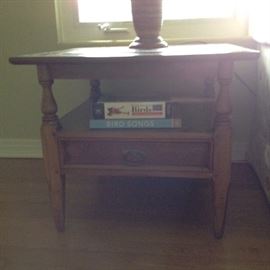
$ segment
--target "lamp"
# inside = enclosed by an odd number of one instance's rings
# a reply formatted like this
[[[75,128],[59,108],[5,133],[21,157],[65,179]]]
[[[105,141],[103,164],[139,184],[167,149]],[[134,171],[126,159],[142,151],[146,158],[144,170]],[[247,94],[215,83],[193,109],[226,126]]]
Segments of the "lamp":
[[[151,49],[167,47],[168,45],[166,41],[164,41],[160,34],[162,23],[162,0],[131,0],[132,10],[132,15],[134,28],[137,36],[129,46],[129,48],[142,49]]]

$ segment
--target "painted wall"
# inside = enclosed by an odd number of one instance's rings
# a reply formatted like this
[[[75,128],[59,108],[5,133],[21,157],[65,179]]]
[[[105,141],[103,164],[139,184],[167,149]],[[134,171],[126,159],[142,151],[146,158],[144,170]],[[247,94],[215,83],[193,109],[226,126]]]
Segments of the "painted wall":
[[[252,139],[249,154],[249,159],[256,172],[260,179],[263,187],[267,195],[269,202],[270,200],[270,46],[261,46],[261,56],[259,60],[258,69],[258,88],[256,97],[255,102],[255,111],[253,123],[252,134]]]
[[[8,63],[8,58],[11,56],[27,53],[60,49],[59,45],[57,45],[57,38],[54,5],[54,0],[2,0],[0,3],[0,117],[0,142],[7,139],[11,140],[16,139],[38,139],[41,115],[40,110],[40,88],[37,82],[35,68],[26,66],[14,66]],[[235,150],[242,153],[242,158],[250,139],[250,135],[251,117],[253,114],[254,95],[249,91],[245,85],[235,78],[233,84],[232,98],[234,110],[233,117],[233,129]],[[60,116],[82,102],[88,96],[89,90],[88,81],[57,81],[54,86],[55,96],[58,102]],[[256,88],[256,62],[245,62],[237,64],[236,72],[244,81],[252,91]],[[136,88],[136,84],[132,85],[128,82],[104,82],[105,88],[118,89]],[[147,83],[146,88],[150,87]]]
[[[26,66],[16,66],[9,64],[8,59],[11,56],[27,53],[58,49],[54,5],[54,0],[0,0],[0,47],[1,51],[0,64],[0,139],[11,138],[35,139],[39,137],[39,131],[41,115],[40,110],[40,96],[41,92],[37,80],[35,68]],[[61,115],[73,107],[82,102],[89,93],[88,88],[88,82],[71,82],[57,81],[55,84],[55,95],[57,100],[59,100],[59,114]],[[76,89],[76,91],[71,90]]]

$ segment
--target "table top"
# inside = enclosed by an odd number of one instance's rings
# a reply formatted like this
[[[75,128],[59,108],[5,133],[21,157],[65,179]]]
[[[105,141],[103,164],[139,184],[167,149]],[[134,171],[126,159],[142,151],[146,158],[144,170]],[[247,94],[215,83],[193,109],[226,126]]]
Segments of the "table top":
[[[29,65],[47,64],[82,63],[98,63],[121,62],[159,61],[181,61],[208,60],[229,59],[236,60],[253,59],[258,57],[259,51],[231,44],[218,43],[216,44],[210,43],[212,44],[194,44],[176,45],[165,48],[145,50],[137,49],[131,49],[127,47],[95,47],[75,48],[55,51],[21,55],[12,57],[10,58],[10,62],[14,64]]]

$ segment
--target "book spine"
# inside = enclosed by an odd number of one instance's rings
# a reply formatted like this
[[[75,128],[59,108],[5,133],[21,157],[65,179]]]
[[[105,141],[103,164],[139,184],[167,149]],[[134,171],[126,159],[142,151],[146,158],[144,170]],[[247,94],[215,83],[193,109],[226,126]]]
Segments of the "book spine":
[[[89,127],[95,129],[139,129],[143,128],[145,129],[166,128],[180,128],[182,127],[182,123],[181,119],[175,119],[169,118],[171,119],[90,119]]]
[[[155,119],[172,118],[172,104],[164,101],[154,101],[152,102],[97,102],[92,105],[92,113],[94,119],[150,119]]]

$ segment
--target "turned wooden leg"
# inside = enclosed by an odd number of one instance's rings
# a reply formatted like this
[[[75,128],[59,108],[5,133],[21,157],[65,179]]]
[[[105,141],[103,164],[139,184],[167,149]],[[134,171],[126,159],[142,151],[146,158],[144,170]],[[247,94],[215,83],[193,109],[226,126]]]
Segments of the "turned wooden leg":
[[[53,216],[56,227],[58,231],[64,231],[65,211],[65,177],[61,173],[60,163],[60,159],[58,149],[56,132],[60,128],[58,118],[56,114],[57,112],[57,105],[53,96],[52,89],[53,80],[50,78],[48,70],[46,66],[38,66],[38,72],[39,82],[43,90],[42,94],[41,109],[43,114],[41,130],[41,137],[42,141],[45,170],[47,178],[52,208]]]
[[[220,63],[218,73],[218,78],[220,89],[218,96],[216,107],[215,129],[214,134],[214,140],[213,177],[213,191],[214,213],[214,231],[217,238],[223,237],[226,212],[228,192],[231,175],[231,151],[232,141],[231,118],[231,110],[230,95],[229,91],[232,78],[233,63],[225,60]]]

